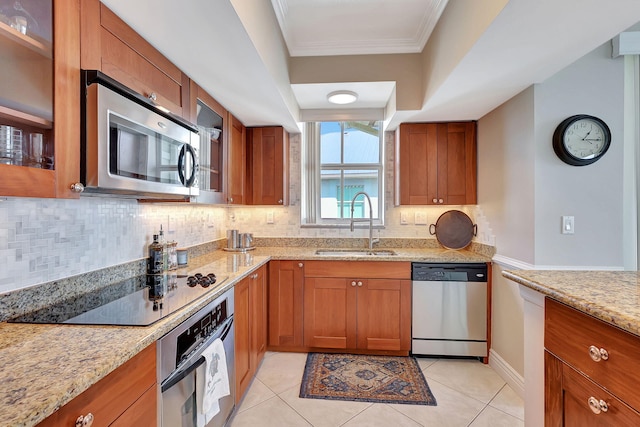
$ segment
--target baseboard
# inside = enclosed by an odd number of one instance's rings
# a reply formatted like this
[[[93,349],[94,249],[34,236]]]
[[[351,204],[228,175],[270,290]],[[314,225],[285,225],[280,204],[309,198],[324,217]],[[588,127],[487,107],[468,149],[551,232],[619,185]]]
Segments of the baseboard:
[[[495,351],[492,348],[490,351],[489,364],[494,370],[514,391],[517,394],[524,399],[524,378],[515,370]]]

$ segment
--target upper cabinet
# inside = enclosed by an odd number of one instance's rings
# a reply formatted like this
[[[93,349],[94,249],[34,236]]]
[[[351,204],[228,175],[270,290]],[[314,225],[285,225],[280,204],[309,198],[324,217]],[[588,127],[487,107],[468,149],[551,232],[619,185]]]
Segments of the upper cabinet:
[[[0,196],[76,198],[79,194],[72,191],[71,186],[79,181],[80,118],[79,114],[80,96],[80,53],[79,2],[75,0],[23,0],[19,2],[4,2],[11,5],[0,8],[0,131]]]
[[[476,150],[476,122],[453,122],[451,123],[416,123],[402,124],[396,133],[395,194],[395,205],[456,205],[475,204],[477,195],[476,186],[477,155]]]
[[[227,170],[228,163],[225,159],[228,152],[228,130],[229,126],[228,113],[218,102],[193,81],[190,83],[190,121],[197,124],[199,130],[200,142],[198,149],[199,166],[198,179],[199,195],[192,200],[199,203],[221,204],[225,203]]]
[[[229,148],[228,155],[226,159],[228,163],[227,170],[227,203],[232,204],[245,204],[247,191],[246,186],[247,173],[246,172],[246,127],[236,118],[229,113],[230,129],[230,134],[228,144]]]
[[[189,120],[190,115],[189,77],[178,68],[98,0],[82,0],[81,5],[81,35],[82,39],[81,54],[81,69],[99,70],[174,114]]]
[[[248,191],[247,204],[260,205],[278,205],[282,206],[288,204],[289,179],[289,134],[281,127],[257,127],[247,129],[248,151]]]

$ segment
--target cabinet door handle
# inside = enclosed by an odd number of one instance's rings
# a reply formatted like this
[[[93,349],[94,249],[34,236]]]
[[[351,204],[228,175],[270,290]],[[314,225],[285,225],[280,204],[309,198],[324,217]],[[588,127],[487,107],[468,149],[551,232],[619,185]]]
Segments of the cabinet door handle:
[[[357,286],[360,287],[363,285],[362,281],[358,281]]]
[[[279,199],[278,202],[278,204],[283,204],[283,199]]]
[[[233,203],[233,198],[231,197],[229,197],[228,200],[229,203]]]
[[[304,265],[303,263],[298,263],[298,267],[302,268]]]
[[[438,199],[438,203],[443,204],[444,203],[443,199]]]
[[[148,99],[153,102],[155,102],[157,99],[157,94],[155,92],[151,92],[148,96]]]
[[[597,415],[601,413],[602,412],[607,412],[608,410],[608,405],[605,401],[596,399],[595,397],[591,396],[588,400],[588,404],[593,413]]]
[[[94,419],[94,417],[92,413],[88,413],[86,416],[80,415],[76,421],[75,423],[75,427],[91,427],[93,423]]]
[[[433,203],[438,203],[438,199],[437,198],[433,198],[435,199],[432,199]]]
[[[594,362],[599,362],[602,360],[608,360],[609,356],[608,351],[603,348],[599,348],[593,345],[589,347],[589,355]]]
[[[352,287],[355,287],[356,286],[356,282],[354,281],[352,281],[351,284]]]
[[[83,184],[78,182],[79,183],[74,183],[70,185],[71,192],[72,191],[76,193],[81,193],[83,192],[85,188]]]

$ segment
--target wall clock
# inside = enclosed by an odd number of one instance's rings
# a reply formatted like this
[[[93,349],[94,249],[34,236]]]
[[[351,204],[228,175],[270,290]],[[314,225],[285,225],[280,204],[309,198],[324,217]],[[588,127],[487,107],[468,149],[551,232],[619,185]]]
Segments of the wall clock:
[[[584,166],[595,162],[601,158],[609,148],[611,140],[611,133],[609,128],[604,121],[596,117],[588,115],[574,115],[562,121],[557,127],[553,135],[553,147],[556,154],[561,160],[570,165],[577,166]]]

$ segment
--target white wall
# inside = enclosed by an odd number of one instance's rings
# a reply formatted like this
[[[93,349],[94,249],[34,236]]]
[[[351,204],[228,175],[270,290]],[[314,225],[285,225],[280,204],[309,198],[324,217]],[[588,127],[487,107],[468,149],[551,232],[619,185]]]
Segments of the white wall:
[[[611,45],[606,43],[547,80],[527,89],[479,120],[478,129],[478,201],[495,235],[498,264],[494,265],[493,314],[493,348],[518,374],[523,375],[524,356],[523,303],[516,284],[501,277],[501,270],[523,268],[621,268],[623,261],[622,209],[623,117],[623,59],[611,59]],[[552,147],[552,133],[562,120],[574,114],[590,114],[600,117],[608,123],[613,136],[611,148],[601,160],[589,166],[577,167],[566,165],[556,157]],[[562,215],[575,215],[575,235],[562,235],[560,227]]]
[[[570,66],[535,87],[535,136],[536,140],[535,171],[536,180],[535,195],[535,264],[544,266],[623,267],[622,209],[623,169],[623,125],[624,61],[622,57],[611,59],[611,43],[606,43]],[[580,167],[570,166],[559,160],[553,151],[551,141],[554,130],[561,121],[574,114],[589,114],[602,118],[612,131],[612,146],[602,159],[591,165]],[[562,215],[575,215],[575,235],[565,235],[560,233]]]

